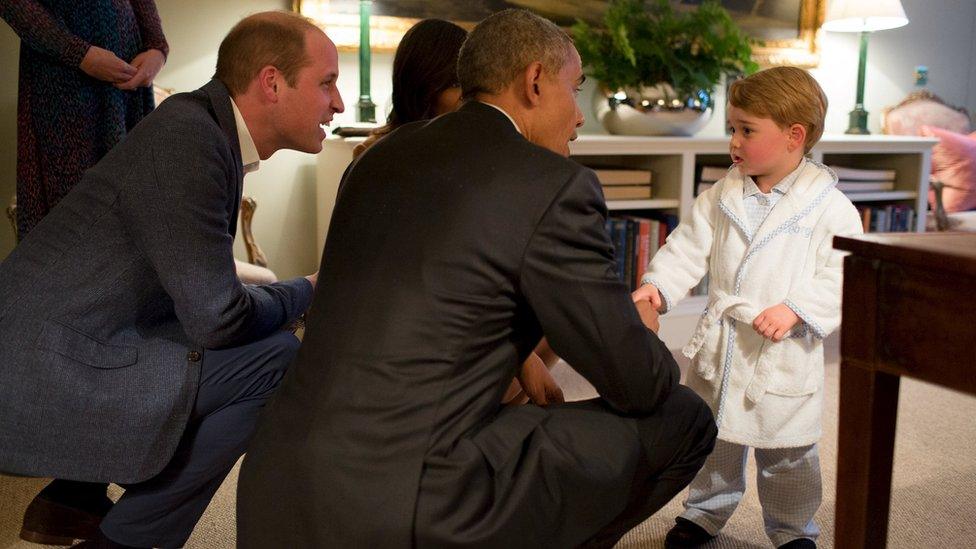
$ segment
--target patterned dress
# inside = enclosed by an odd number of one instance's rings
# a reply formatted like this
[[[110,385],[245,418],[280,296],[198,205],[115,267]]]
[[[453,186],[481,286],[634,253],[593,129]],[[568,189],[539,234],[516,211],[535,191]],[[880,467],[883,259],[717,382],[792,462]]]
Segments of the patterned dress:
[[[18,236],[22,239],[80,180],[83,172],[100,160],[132,127],[155,107],[150,86],[125,92],[86,74],[78,67],[91,44],[109,50],[123,60],[130,61],[139,53],[148,49],[158,49],[167,54],[168,48],[153,0],[0,0],[0,15],[21,38],[18,109],[18,155],[17,174]]]

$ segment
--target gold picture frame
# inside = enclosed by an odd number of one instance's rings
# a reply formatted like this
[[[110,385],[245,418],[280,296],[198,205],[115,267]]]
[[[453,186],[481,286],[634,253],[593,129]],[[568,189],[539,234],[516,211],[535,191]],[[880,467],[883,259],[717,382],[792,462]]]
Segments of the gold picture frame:
[[[792,65],[808,68],[818,66],[820,58],[819,40],[828,0],[799,0],[796,28],[783,29],[796,34],[795,38],[768,40],[754,47],[754,58],[761,66]],[[328,32],[340,51],[357,51],[359,39],[359,16],[348,8],[351,0],[293,0],[293,10],[313,19]],[[404,16],[370,15],[370,41],[372,50],[378,52],[393,52],[403,35],[411,26],[424,17],[436,16],[437,1],[423,3],[426,7],[423,13],[418,12],[416,17]],[[547,2],[543,0],[494,0],[487,3],[500,9],[504,7],[529,7],[565,26],[571,24],[572,18],[558,12],[568,6],[587,12],[577,14],[582,17],[600,15],[603,2],[592,0],[569,2],[552,1],[551,11],[546,11]],[[443,17],[450,19],[469,30],[475,25],[476,21],[465,20],[460,3],[451,1],[447,5],[454,12]],[[410,5],[421,5],[417,2],[400,2],[399,13],[411,14]],[[343,9],[330,9],[330,4],[346,4]],[[785,0],[795,6],[796,0]],[[764,0],[768,4],[777,0]],[[738,16],[733,12],[733,19]]]
[[[753,48],[753,59],[762,67],[789,65],[810,68],[818,66],[820,61],[820,37],[822,33],[822,25],[826,16],[827,0],[802,0],[800,4],[800,11],[798,21],[798,37],[793,39],[773,40],[766,40],[764,44]]]

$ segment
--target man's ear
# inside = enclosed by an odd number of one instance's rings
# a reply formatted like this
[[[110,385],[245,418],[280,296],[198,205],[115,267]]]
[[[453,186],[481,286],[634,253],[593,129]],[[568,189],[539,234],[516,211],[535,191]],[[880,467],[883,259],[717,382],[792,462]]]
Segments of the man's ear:
[[[282,75],[278,69],[271,65],[267,65],[260,70],[258,74],[258,86],[261,91],[262,97],[269,102],[273,103],[277,103],[278,99],[278,87],[284,84]]]
[[[807,134],[807,130],[805,126],[798,123],[794,123],[789,128],[789,145],[788,149],[791,151],[797,148],[804,149]]]
[[[533,62],[527,66],[523,74],[524,82],[524,90],[528,103],[534,106],[538,105],[541,101],[541,81],[544,75],[541,62]]]

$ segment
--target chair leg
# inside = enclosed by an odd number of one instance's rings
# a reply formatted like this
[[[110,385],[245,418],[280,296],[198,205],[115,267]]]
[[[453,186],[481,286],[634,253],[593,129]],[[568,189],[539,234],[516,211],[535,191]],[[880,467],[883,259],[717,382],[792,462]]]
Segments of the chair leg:
[[[943,192],[945,184],[939,181],[932,181],[929,186],[934,190],[935,200],[935,209],[934,214],[936,223],[936,227],[939,232],[949,230],[949,221],[943,205]]]

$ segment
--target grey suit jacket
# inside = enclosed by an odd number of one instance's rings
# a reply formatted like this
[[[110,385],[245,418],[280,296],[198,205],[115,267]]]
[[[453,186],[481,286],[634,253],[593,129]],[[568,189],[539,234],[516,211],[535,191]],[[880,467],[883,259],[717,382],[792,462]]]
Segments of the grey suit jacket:
[[[95,481],[134,482],[147,479],[162,469],[174,452],[196,397],[202,355],[210,348],[234,346],[265,337],[302,313],[311,301],[312,286],[302,278],[264,286],[244,286],[236,279],[232,251],[243,177],[236,126],[228,91],[215,79],[201,89],[169,98],[84,176],[80,184],[22,241],[0,267],[0,472]]]

